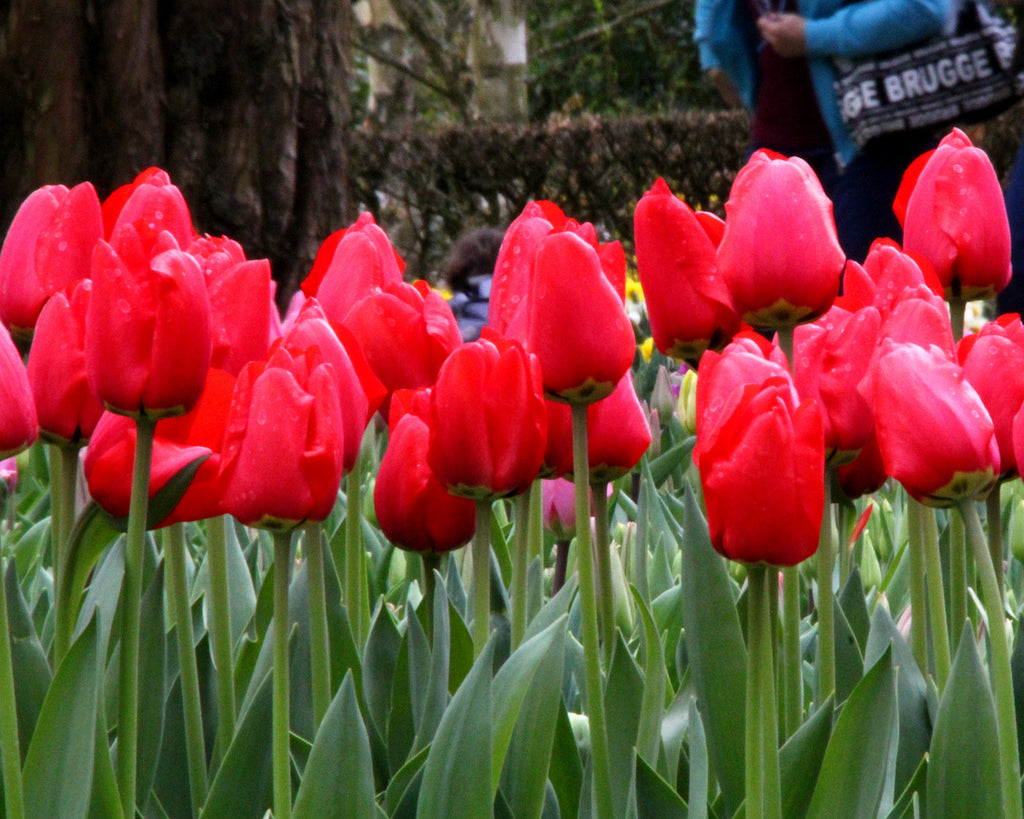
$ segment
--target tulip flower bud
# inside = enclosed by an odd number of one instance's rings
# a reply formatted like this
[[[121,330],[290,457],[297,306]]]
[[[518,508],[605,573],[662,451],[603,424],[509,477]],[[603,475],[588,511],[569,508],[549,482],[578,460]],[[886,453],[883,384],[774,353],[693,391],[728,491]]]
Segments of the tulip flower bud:
[[[677,413],[684,428],[690,435],[696,435],[697,409],[696,399],[697,393],[697,371],[689,369],[683,374],[682,382],[680,388],[677,406]]]

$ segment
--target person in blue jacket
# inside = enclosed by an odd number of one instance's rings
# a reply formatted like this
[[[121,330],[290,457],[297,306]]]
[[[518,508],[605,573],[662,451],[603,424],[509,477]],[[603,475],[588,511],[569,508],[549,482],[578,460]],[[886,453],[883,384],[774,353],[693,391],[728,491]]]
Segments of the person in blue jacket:
[[[891,206],[906,167],[920,154],[936,146],[940,134],[924,130],[878,137],[859,150],[844,127],[834,88],[834,57],[858,57],[904,47],[953,28],[959,0],[697,0],[695,8],[695,36],[704,70],[728,103],[745,105],[752,113],[750,151],[765,147],[786,155],[803,157],[816,172],[833,203],[839,241],[848,257],[862,262],[874,238],[885,236],[901,241],[902,235]]]

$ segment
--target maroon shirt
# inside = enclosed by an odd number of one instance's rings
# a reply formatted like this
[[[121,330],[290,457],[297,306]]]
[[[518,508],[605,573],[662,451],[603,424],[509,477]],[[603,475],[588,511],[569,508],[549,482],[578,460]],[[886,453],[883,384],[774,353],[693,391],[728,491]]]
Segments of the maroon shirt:
[[[790,58],[782,57],[763,41],[758,51],[759,81],[755,99],[754,118],[752,128],[752,141],[754,145],[764,145],[779,149],[829,148],[832,140],[822,118],[813,86],[806,57]],[[796,11],[796,0],[773,0],[771,7],[777,11]],[[755,19],[760,15],[767,0],[747,0]]]

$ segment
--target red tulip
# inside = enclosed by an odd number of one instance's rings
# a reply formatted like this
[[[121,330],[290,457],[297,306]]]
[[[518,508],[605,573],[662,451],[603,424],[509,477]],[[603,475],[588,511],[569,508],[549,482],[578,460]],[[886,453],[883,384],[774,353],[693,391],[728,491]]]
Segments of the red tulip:
[[[852,461],[847,464],[838,466],[836,471],[838,483],[846,495],[852,499],[878,491],[888,478],[879,448],[874,428],[872,428],[872,434],[869,440]]]
[[[185,415],[156,422],[149,487],[149,499],[158,496],[181,471],[200,461],[186,490],[172,510],[158,521],[153,521],[155,528],[178,522],[206,519],[222,514],[221,498],[223,493],[219,477],[221,446],[235,379],[227,372],[211,369],[202,395],[195,408]],[[90,494],[103,509],[115,518],[126,518],[129,514],[132,471],[138,430],[132,419],[112,413],[104,413],[86,450],[84,468]]]
[[[837,239],[831,204],[810,166],[798,157],[786,159],[762,150],[756,152],[736,176],[726,207],[725,231],[718,249],[718,267],[731,292],[736,309],[747,323],[758,328],[783,328],[813,320],[826,312],[836,297],[845,258]]]
[[[72,286],[69,293],[56,292],[41,310],[29,356],[27,371],[39,418],[40,432],[44,439],[55,443],[76,446],[85,443],[91,436],[104,410],[89,388],[85,355],[86,318],[92,290],[91,280],[84,279]]]
[[[591,483],[598,484],[611,482],[628,473],[640,460],[651,444],[651,428],[646,414],[638,399],[631,374],[627,371],[610,396],[588,405],[588,459]],[[547,400],[548,429],[544,463],[545,475],[559,477],[572,474],[573,469],[571,409],[565,404]]]
[[[760,384],[772,377],[779,377],[792,384],[788,363],[781,349],[772,345],[757,333],[745,332],[736,336],[719,355],[710,350],[702,357],[698,372],[696,395],[696,432],[698,436],[709,435],[712,427],[727,415],[730,402],[736,399],[740,388],[749,384]],[[797,402],[797,392],[792,388],[792,400],[795,406]]]
[[[902,484],[913,497],[928,505],[945,506],[959,499],[983,497],[995,483],[1000,471],[999,449],[991,417],[977,392],[965,378],[962,369],[941,350],[887,341],[875,361],[868,379],[862,387],[873,406],[878,444],[887,473]]]
[[[33,192],[19,208],[0,251],[0,321],[18,336],[30,337],[44,303],[52,294],[89,275],[93,248],[102,237],[102,224],[99,201],[92,185],[86,181],[69,190],[61,185],[46,186]]]
[[[977,334],[966,336],[958,346],[957,352],[966,380],[973,386],[992,417],[999,449],[1001,470],[1004,476],[1014,475],[1018,470],[1013,441],[1013,420],[1024,402],[1024,326],[1017,314],[1008,314],[984,325]]]
[[[398,282],[387,283],[380,292],[372,293],[361,300],[350,310],[343,324],[357,340],[371,368],[388,390],[433,386],[442,365],[452,351],[461,345],[462,341],[454,315],[444,298],[422,281],[414,285]]]
[[[954,129],[923,162],[907,173],[898,195],[897,214],[905,207],[903,218],[904,246],[908,251],[919,252],[931,262],[947,296],[957,296],[965,300],[992,298],[1008,284],[1011,276],[1010,255],[1010,234],[1003,194],[997,175],[986,153],[974,146],[964,132]]]
[[[605,274],[597,248],[572,232],[558,232],[543,238],[536,250],[529,301],[528,348],[540,361],[545,393],[550,397],[570,402],[591,403],[609,395],[632,364],[636,348],[635,335],[623,305],[624,294],[618,292]]]
[[[659,179],[638,203],[634,217],[638,275],[643,287],[655,346],[665,355],[696,363],[706,348],[719,349],[740,329],[740,321],[725,283],[718,271],[715,244],[689,206],[672,194],[664,180]]]
[[[844,272],[844,297],[851,300],[860,306],[875,306],[883,316],[890,311],[895,301],[905,289],[924,285],[938,296],[942,297],[942,287],[930,263],[918,254],[905,253],[892,239],[880,238],[873,243],[862,266],[852,260],[848,262]]]
[[[337,376],[316,349],[292,352],[279,346],[267,362],[251,362],[242,369],[232,398],[222,456],[221,477],[224,482],[224,509],[245,524],[279,530],[288,530],[307,520],[324,520],[335,504],[342,474],[344,442]]]
[[[196,239],[187,250],[200,262],[210,303],[212,344],[211,366],[237,375],[247,362],[266,358],[271,338],[272,315],[276,313],[273,297],[274,287],[268,259],[247,260],[239,243],[225,237],[217,238],[207,236]]]
[[[34,442],[38,434],[37,417],[26,369],[10,335],[6,328],[0,326],[0,458],[4,458],[22,451]]]
[[[727,558],[750,563],[764,562],[781,566],[795,565],[816,552],[824,505],[824,447],[821,415],[814,401],[795,406],[791,385],[783,378],[771,378],[763,383],[743,386],[725,416],[706,435],[698,437],[694,458],[700,472],[712,545]]]
[[[196,404],[205,383],[211,355],[210,309],[205,283],[196,259],[180,249],[170,233],[160,234],[152,244],[152,254],[147,249],[149,237],[140,234],[133,225],[120,227],[111,244],[101,240],[93,258],[93,290],[87,315],[85,347],[86,365],[90,388],[106,408],[124,415],[161,417],[186,413]]]
[[[369,212],[363,212],[352,226],[333,233],[322,245],[309,275],[302,283],[302,290],[309,297],[316,296],[330,320],[344,322],[349,311],[365,296],[378,292],[390,284],[401,282],[404,263],[396,253],[384,231],[377,225]]]
[[[516,342],[485,331],[480,340],[466,344],[451,354],[443,366],[431,395],[430,443],[428,461],[441,482],[454,494],[482,500],[511,496],[526,491],[537,476],[544,453],[547,420],[542,391],[542,381],[538,361]]]
[[[316,299],[309,299],[284,337],[283,344],[295,348],[317,347],[327,363],[331,364],[338,379],[340,403],[343,408],[342,423],[344,430],[344,472],[351,470],[359,451],[367,424],[379,407],[387,391],[370,369],[354,340],[343,326],[329,323]],[[347,346],[339,340],[339,335],[347,336],[350,342]],[[366,394],[368,385],[371,395]]]
[[[563,228],[568,219],[558,206],[548,201],[535,201],[529,203],[508,228],[497,256],[490,294],[487,325],[500,334],[525,342],[525,310],[530,290],[530,273],[533,259],[539,242],[554,230]]]
[[[122,225],[133,225],[140,235],[148,238],[147,244],[151,244],[160,233],[167,232],[173,235],[179,246],[185,248],[191,244],[195,234],[188,207],[181,192],[171,181],[167,172],[152,166],[141,173],[130,183],[115,190],[103,203],[102,214],[105,238],[112,241]]]
[[[391,431],[389,443],[380,464],[374,489],[374,501],[377,520],[384,535],[399,548],[419,552],[441,553],[460,547],[471,539],[475,530],[475,504],[472,499],[451,494],[436,476],[427,459],[431,429],[425,420],[413,413],[405,413]]]
[[[873,307],[865,307],[852,312],[835,304],[822,318],[812,323],[797,327],[794,334],[794,357],[797,364],[792,378],[801,400],[816,399],[822,412],[826,451],[830,464],[849,463],[870,438],[874,429],[871,406],[857,390],[857,386],[866,374],[878,339],[880,320],[878,310]]]
[[[901,343],[911,343],[923,347],[937,347],[951,360],[955,360],[955,348],[949,312],[944,301],[925,286],[919,285],[914,288],[905,288],[896,299],[888,313],[884,315],[878,337]]]

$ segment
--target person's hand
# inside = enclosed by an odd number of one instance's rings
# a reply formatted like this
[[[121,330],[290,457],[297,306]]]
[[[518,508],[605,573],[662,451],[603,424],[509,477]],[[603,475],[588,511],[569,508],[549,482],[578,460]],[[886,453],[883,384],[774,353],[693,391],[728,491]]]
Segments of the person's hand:
[[[760,16],[757,24],[761,35],[764,39],[781,57],[799,57],[807,54],[805,33],[806,19],[799,15],[787,13],[782,14],[773,13]]]
[[[705,75],[709,82],[714,85],[719,94],[727,106],[732,107],[740,107],[743,103],[735,86],[727,74],[721,69],[716,67],[708,70]]]

